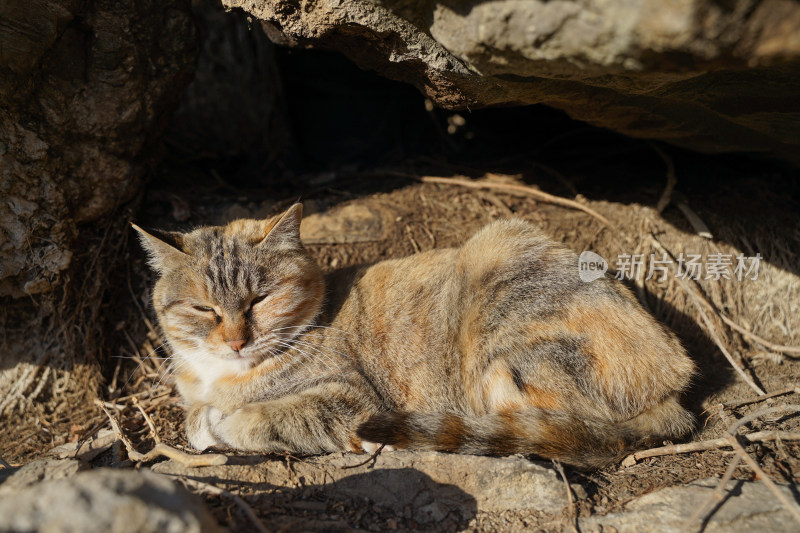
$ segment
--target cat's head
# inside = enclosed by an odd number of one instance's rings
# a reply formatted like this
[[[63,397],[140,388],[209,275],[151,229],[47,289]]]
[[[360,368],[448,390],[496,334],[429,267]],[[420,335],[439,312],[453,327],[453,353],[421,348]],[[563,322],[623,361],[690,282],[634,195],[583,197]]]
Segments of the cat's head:
[[[300,241],[299,229],[302,212],[302,204],[295,204],[282,214],[268,220],[236,220],[225,226],[200,228],[188,233],[147,232],[134,225],[149,256],[151,265],[160,276],[153,291],[153,303],[166,337],[177,357],[195,358],[194,363],[202,364],[201,359],[229,362],[232,369],[244,371],[280,351],[314,321],[322,305],[324,286],[321,272]]]

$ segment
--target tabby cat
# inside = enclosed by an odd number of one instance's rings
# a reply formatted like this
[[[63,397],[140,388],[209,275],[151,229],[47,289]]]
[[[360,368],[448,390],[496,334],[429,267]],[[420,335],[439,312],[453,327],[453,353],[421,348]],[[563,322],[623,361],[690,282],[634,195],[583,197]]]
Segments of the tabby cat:
[[[481,454],[532,454],[589,469],[618,460],[626,451],[662,439],[682,436],[693,428],[693,416],[680,405],[678,397],[689,383],[695,367],[674,336],[643,310],[624,285],[605,277],[586,284],[579,277],[577,255],[520,219],[497,221],[483,228],[458,249],[441,249],[375,264],[355,272],[346,283],[334,283],[341,297],[327,293],[322,273],[302,245],[299,234],[302,209],[300,203],[268,221],[238,220],[223,227],[203,227],[188,233],[146,232],[135,226],[159,276],[152,301],[171,350],[178,389],[188,407],[186,426],[190,445],[199,450],[218,445],[254,452],[289,451],[304,453],[373,449],[379,443],[397,447]]]

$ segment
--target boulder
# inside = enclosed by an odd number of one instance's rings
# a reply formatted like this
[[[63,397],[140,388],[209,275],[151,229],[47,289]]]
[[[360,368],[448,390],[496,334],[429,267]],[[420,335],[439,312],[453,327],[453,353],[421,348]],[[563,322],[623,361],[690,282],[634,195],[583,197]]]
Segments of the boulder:
[[[192,77],[196,48],[196,34],[188,0],[45,0],[38,2],[7,0],[0,4],[0,275],[0,318],[3,352],[0,357],[0,417],[19,407],[20,412],[38,395],[46,396],[59,379],[60,401],[73,390],[82,395],[94,389],[96,368],[97,350],[103,340],[91,337],[103,329],[98,311],[109,283],[108,274],[126,240],[120,236],[128,218],[119,211],[115,218],[106,216],[136,195],[156,153],[153,148],[180,93]]]
[[[301,4],[293,0],[222,0],[227,7],[241,8],[258,18],[272,40],[283,45],[337,49],[362,67],[415,85],[438,105],[455,109],[505,105],[545,104],[566,111],[571,117],[636,137],[658,139],[703,152],[751,152],[800,163],[800,4],[791,0],[736,0],[624,1],[425,0],[414,2],[395,0],[310,0]]]

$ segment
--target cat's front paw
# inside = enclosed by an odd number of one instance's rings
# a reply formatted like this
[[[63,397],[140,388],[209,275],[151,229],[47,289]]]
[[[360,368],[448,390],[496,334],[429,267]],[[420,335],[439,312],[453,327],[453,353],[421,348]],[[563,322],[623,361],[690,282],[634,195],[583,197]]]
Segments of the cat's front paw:
[[[367,441],[361,441],[361,447],[364,452],[370,454],[375,454],[379,449],[383,452],[388,452],[395,451],[395,447],[391,445],[381,445],[383,444]]]
[[[190,411],[187,416],[186,423],[187,438],[192,448],[200,451],[217,446],[224,446],[224,444],[215,434],[212,429],[217,424],[222,417],[222,413],[216,408],[209,406],[203,406]]]
[[[256,404],[247,404],[226,415],[216,408],[210,407],[206,415],[210,425],[212,433],[227,446],[244,451],[258,451],[261,447],[254,435],[258,435],[266,422],[263,410]]]
[[[205,410],[205,416],[209,427],[214,428],[221,422],[224,417],[222,411],[213,406],[208,406]]]

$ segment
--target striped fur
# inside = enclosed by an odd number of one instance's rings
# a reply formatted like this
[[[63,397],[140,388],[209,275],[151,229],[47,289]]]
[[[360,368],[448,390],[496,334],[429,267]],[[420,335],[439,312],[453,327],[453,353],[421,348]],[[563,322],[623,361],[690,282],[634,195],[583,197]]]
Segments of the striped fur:
[[[279,217],[265,221],[241,220],[224,227],[203,227],[188,234],[150,234],[139,230],[154,267],[161,274],[152,298],[161,325],[175,354],[173,366],[180,392],[188,405],[187,434],[196,449],[219,444],[252,451],[288,450],[307,453],[361,449],[363,440],[403,447],[485,454],[529,453],[590,469],[615,460],[628,450],[658,439],[679,437],[692,429],[693,417],[677,402],[695,368],[674,336],[647,314],[624,286],[606,277],[587,284],[579,280],[577,255],[519,219],[490,224],[457,249],[436,250],[338,275],[325,299],[323,277],[299,241],[300,208],[298,204]]]

